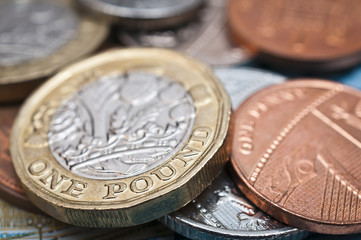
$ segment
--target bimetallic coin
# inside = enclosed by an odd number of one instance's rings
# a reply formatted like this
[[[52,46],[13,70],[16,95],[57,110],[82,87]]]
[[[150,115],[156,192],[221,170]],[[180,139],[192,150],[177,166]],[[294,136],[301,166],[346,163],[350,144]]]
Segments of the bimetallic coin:
[[[262,212],[246,199],[231,180],[226,172],[222,172],[203,193],[185,207],[160,219],[164,224],[180,234],[186,237],[193,239],[274,239],[278,238],[287,239],[302,239],[307,236],[307,232],[290,227],[276,221]],[[232,102],[233,108],[237,108],[240,103],[257,91],[270,85],[279,84],[284,82],[284,77],[273,73],[249,68],[239,68],[235,69],[216,69],[215,72],[222,82],[229,94]]]
[[[40,208],[50,215],[62,221],[78,225],[92,227],[119,227],[137,225],[162,216],[183,206],[196,197],[213,179],[227,160],[226,136],[229,123],[231,105],[227,94],[218,80],[207,66],[169,50],[155,49],[129,49],[127,50],[113,50],[81,62],[58,74],[37,91],[23,106],[15,123],[12,135],[12,155],[17,173],[30,199]]]
[[[240,44],[247,44],[259,52],[259,58],[265,61],[269,64],[291,68],[292,67],[304,70],[315,71],[336,70],[353,66],[361,62],[361,44],[360,39],[361,22],[358,20],[361,7],[357,0],[347,0],[343,1],[333,0],[328,1],[320,0],[311,1],[293,0],[270,1],[264,0],[258,0],[254,1],[246,0],[232,0],[229,7],[230,27],[234,37]]]
[[[235,115],[235,129],[232,148],[232,164],[237,174],[236,180],[243,193],[258,207],[277,219],[295,227],[321,233],[334,234],[345,234],[361,232],[361,221],[360,166],[359,157],[361,153],[361,113],[361,94],[358,90],[332,82],[307,79],[270,87],[257,93],[247,100],[237,111]]]
[[[124,44],[130,46],[139,46],[154,47],[169,48],[181,51],[213,66],[221,66],[234,65],[246,62],[252,57],[252,53],[245,48],[239,47],[232,43],[228,36],[228,20],[226,14],[226,7],[229,0],[207,0],[205,5],[194,20],[175,28],[158,31],[141,31],[137,32],[120,30],[118,33],[118,39]]]
[[[107,33],[107,27],[99,21],[79,15],[73,10],[71,1],[67,0],[3,0],[0,5],[0,101],[19,100],[25,97],[39,82],[38,80],[53,73],[65,65],[93,51],[104,39]]]
[[[91,13],[107,19],[112,22],[120,25],[125,28],[133,30],[136,29],[158,29],[177,25],[186,21],[193,17],[199,7],[203,4],[204,0],[184,0],[180,1],[176,0],[77,0],[77,1],[81,7]]]

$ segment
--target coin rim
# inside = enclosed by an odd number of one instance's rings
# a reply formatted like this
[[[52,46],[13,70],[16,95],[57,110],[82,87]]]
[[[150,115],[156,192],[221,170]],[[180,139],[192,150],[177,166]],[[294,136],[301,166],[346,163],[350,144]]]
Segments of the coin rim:
[[[230,161],[233,167],[234,172],[232,174],[234,180],[240,190],[258,207],[266,213],[284,223],[301,229],[326,234],[334,234],[338,235],[343,234],[359,233],[361,230],[361,221],[349,224],[337,223],[332,224],[321,220],[316,220],[288,210],[284,207],[278,206],[270,201],[252,186],[245,175],[244,175],[240,166],[236,159],[234,152],[237,151],[232,148],[231,158]],[[300,87],[330,89],[336,89],[339,91],[346,90],[361,97],[361,93],[357,89],[338,83],[322,79],[310,78],[311,79],[303,78],[296,78],[283,84],[271,86],[265,89],[260,91],[244,102],[235,112],[235,121],[248,106],[253,103],[255,98],[260,98],[260,96],[264,96],[268,92],[276,91],[278,89],[286,89],[289,85],[293,88]],[[235,144],[233,140],[232,145]]]
[[[150,12],[145,9],[138,9],[130,7],[117,6],[116,4],[107,3],[103,3],[98,0],[75,0],[85,7],[89,8],[96,12],[113,17],[127,18],[131,19],[146,20],[144,19],[152,20],[150,19],[157,20],[167,18],[175,17],[181,15],[198,7],[206,0],[194,0],[187,4],[181,4],[181,7],[175,8],[174,6],[162,8],[160,8],[161,10]]]
[[[173,211],[185,205],[199,194],[213,179],[228,159],[230,149],[226,145],[226,138],[231,109],[231,104],[228,96],[220,82],[209,67],[173,51],[162,49],[155,49],[137,48],[135,49],[116,49],[108,51],[71,66],[51,79],[35,92],[23,105],[16,119],[11,136],[11,152],[16,170],[26,193],[30,199],[36,205],[59,220],[82,226],[111,227],[129,226],[142,223],[159,217],[170,212],[149,212],[140,220],[139,212],[147,211],[145,206],[149,207],[167,201],[176,205],[169,206]],[[27,172],[23,160],[22,145],[21,141],[25,129],[24,122],[34,112],[33,108],[41,103],[48,90],[61,85],[62,79],[68,79],[72,72],[78,73],[99,65],[104,65],[104,61],[113,63],[115,59],[128,59],[133,56],[150,58],[160,54],[199,73],[204,77],[203,83],[207,80],[212,81],[212,89],[220,102],[219,107],[218,124],[214,130],[214,141],[207,149],[203,150],[201,158],[197,157],[198,162],[185,172],[185,176],[175,178],[172,182],[157,192],[152,189],[152,193],[124,204],[118,199],[113,202],[100,202],[96,204],[86,204],[87,200],[77,201],[62,199],[59,194],[51,193],[34,182]],[[124,219],[122,224],[114,223],[88,223],[91,214],[97,217],[120,214]],[[54,167],[65,170],[56,160],[53,156],[49,156],[49,160]],[[162,166],[163,164],[155,168],[131,178],[142,176]],[[68,176],[75,176],[79,179],[84,179],[66,170]],[[83,178],[90,181],[105,183],[101,180]],[[189,142],[189,137],[183,146]],[[76,217],[80,219],[78,223]]]

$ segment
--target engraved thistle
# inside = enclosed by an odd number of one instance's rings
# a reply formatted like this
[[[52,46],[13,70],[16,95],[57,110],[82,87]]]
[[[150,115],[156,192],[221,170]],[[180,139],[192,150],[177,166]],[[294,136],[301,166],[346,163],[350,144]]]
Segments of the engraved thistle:
[[[54,156],[61,165],[83,177],[98,179],[117,179],[131,176],[145,172],[161,164],[176,152],[180,148],[190,135],[194,120],[195,112],[192,98],[181,85],[167,78],[142,72],[132,72],[124,75],[108,76],[103,77],[98,81],[85,87],[69,100],[65,101],[59,108],[51,120],[48,136],[50,148]]]

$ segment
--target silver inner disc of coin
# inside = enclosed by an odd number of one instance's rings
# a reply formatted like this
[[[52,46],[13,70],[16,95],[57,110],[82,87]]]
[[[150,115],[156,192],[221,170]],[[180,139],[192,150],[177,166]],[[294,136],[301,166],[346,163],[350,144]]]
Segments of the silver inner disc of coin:
[[[48,137],[50,149],[54,157],[63,167],[76,174],[87,178],[107,180],[131,177],[148,171],[162,164],[179,150],[190,136],[195,118],[195,109],[193,99],[183,86],[167,77],[159,76],[144,72],[130,72],[124,75],[106,76],[85,87],[69,99],[63,102],[51,119],[49,128]]]
[[[75,14],[68,8],[50,1],[20,0],[4,0],[0,2],[0,66],[9,66],[16,65],[33,60],[37,60],[50,55],[68,43],[76,34],[78,26],[78,19]]]

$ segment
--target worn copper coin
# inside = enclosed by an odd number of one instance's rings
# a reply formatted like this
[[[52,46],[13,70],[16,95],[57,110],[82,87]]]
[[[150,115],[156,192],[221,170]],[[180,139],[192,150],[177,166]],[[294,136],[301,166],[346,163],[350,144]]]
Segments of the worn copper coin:
[[[361,58],[361,44],[360,40],[361,34],[360,8],[361,6],[357,0],[347,0],[343,1],[333,0],[317,0],[313,1],[291,0],[270,1],[264,0],[248,1],[250,0],[232,0],[229,7],[230,26],[236,41],[249,44],[259,52],[259,57],[271,64],[292,66],[297,68],[316,71],[325,70],[334,70],[349,67],[360,62]]]
[[[274,86],[261,91],[251,97],[235,112],[235,128],[232,153],[232,164],[236,173],[236,179],[240,188],[252,202],[264,211],[281,221],[296,227],[320,233],[337,234],[345,234],[361,232],[361,165],[360,161],[361,149],[361,92],[346,86],[332,82],[307,79]]]
[[[16,116],[19,106],[15,105],[13,106],[1,106],[0,109],[0,197],[5,200],[22,208],[35,212],[39,211],[28,199],[25,194],[21,187],[20,182],[17,177],[11,159],[9,151],[9,138],[12,124]]]

